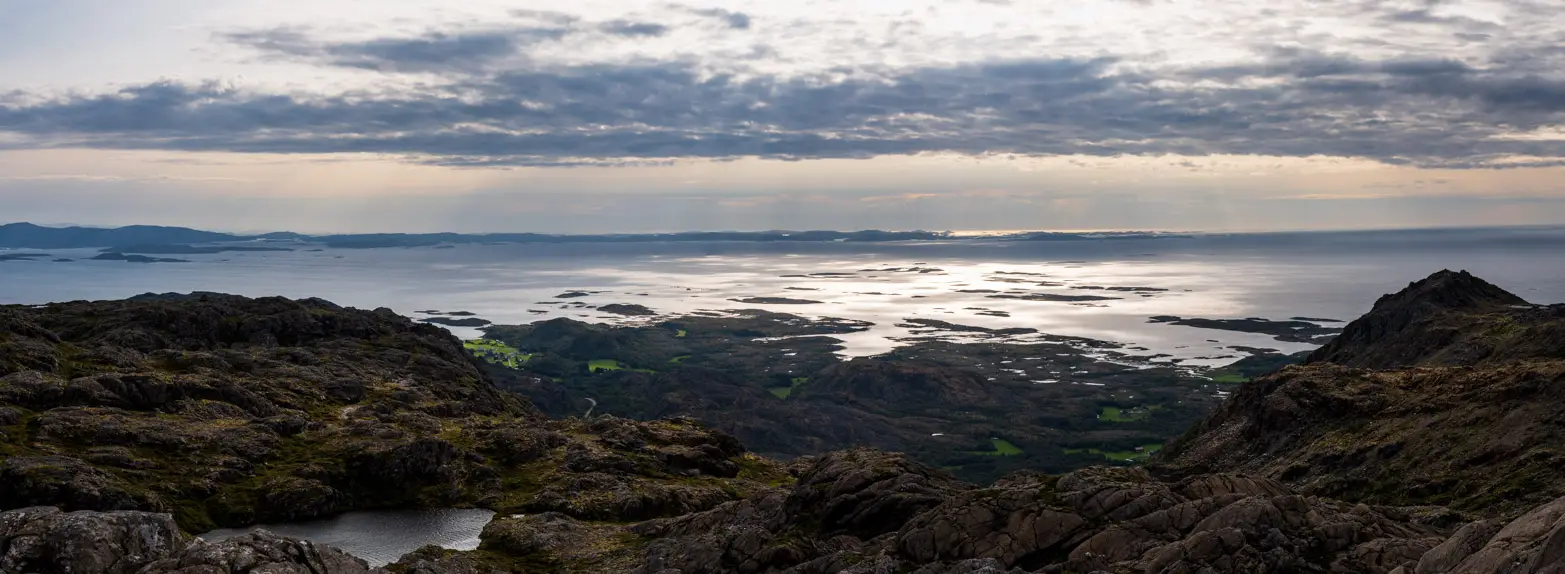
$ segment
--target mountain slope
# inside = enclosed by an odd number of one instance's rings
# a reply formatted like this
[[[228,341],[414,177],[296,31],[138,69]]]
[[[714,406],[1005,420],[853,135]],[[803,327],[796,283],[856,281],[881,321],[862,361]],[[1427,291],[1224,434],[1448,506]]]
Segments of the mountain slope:
[[[1565,463],[1565,384],[1565,306],[1534,306],[1469,274],[1443,271],[1379,300],[1371,312],[1347,326],[1341,338],[1315,352],[1306,363],[1245,383],[1223,407],[1161,453],[1160,468],[1182,474],[1232,470],[1280,479],[1309,493],[1380,504],[1438,504],[1493,515],[1514,513],[1565,494],[1565,476],[1557,472]]]
[[[442,329],[412,322],[387,310],[359,311],[320,301],[201,294],[27,307],[0,307],[0,485],[0,509],[50,504],[69,510],[139,510],[173,513],[184,530],[314,518],[360,508],[479,505],[507,512],[557,511],[583,518],[643,519],[704,509],[736,498],[777,478],[776,465],[747,456],[736,440],[685,419],[642,423],[613,419],[551,421],[518,396],[495,388],[454,337]]]
[[[1536,309],[1524,300],[1466,272],[1453,272],[1446,270],[1413,283],[1400,292],[1381,297],[1369,313],[1349,324],[1339,336],[1310,355],[1306,363],[1331,363],[1351,367],[1386,369],[1414,366],[1455,366],[1505,362],[1528,358],[1565,358],[1565,324],[1560,314]]]

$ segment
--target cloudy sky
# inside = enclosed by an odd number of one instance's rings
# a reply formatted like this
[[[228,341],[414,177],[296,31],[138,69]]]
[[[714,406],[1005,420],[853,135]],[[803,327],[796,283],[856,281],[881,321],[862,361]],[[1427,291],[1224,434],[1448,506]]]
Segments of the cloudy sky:
[[[1244,230],[1565,223],[1565,0],[1276,0],[840,0],[739,1],[539,0],[513,1],[319,0],[0,0],[0,220],[103,225],[154,223],[229,230],[577,232],[805,228]]]

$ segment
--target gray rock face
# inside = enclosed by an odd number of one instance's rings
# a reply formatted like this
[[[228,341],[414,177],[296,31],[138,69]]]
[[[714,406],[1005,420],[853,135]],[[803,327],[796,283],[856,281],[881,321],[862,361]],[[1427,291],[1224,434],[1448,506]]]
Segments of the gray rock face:
[[[1207,572],[1317,571],[1382,572],[1409,565],[1442,540],[1438,532],[1368,507],[1296,495],[1274,481],[1222,475],[1208,475],[1173,484],[1156,481],[1141,469],[1092,468],[1058,477],[1022,477],[959,495],[908,523],[898,534],[898,553],[915,564],[993,558],[1003,566],[1030,569],[1053,567],[1068,571]]]
[[[170,573],[170,574],[366,574],[373,572],[384,573],[379,569],[371,570],[364,561],[330,547],[302,540],[283,537],[264,531],[256,531],[216,543],[194,542],[176,556],[149,563],[138,574]]]
[[[1472,524],[1460,530],[1445,543],[1425,555],[1420,561],[1415,572],[1419,574],[1554,574],[1565,572],[1565,498],[1561,498],[1536,509],[1505,525],[1483,543],[1483,535],[1493,531],[1493,523],[1486,521]]]
[[[815,516],[824,534],[846,533],[866,540],[896,530],[919,513],[934,507],[952,495],[972,487],[943,472],[929,468],[904,455],[862,449],[830,453],[821,457],[809,470],[799,477],[798,483],[786,504],[789,514],[796,516]]]
[[[65,512],[53,507],[34,507],[0,512],[0,573],[137,574],[368,574],[373,572],[365,562],[333,548],[262,531],[211,544],[184,536],[170,515],[135,511],[96,512],[88,511]]]
[[[65,512],[53,507],[32,507],[0,513],[0,573],[54,572],[88,574],[135,574],[146,564],[177,554],[188,542],[169,515],[130,511],[104,513],[87,511]]]

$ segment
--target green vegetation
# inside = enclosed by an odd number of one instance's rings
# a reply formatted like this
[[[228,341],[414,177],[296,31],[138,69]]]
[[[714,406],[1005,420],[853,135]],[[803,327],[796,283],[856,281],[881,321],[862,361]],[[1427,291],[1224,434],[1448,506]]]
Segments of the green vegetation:
[[[1162,407],[1156,405],[1148,407],[1139,407],[1128,409],[1123,409],[1116,407],[1102,407],[1098,419],[1111,422],[1133,422],[1145,420],[1150,417],[1153,412],[1158,410]]]
[[[684,329],[678,329],[675,336],[679,338],[683,338],[688,335],[688,331]]]
[[[680,355],[682,356],[677,356],[670,359],[668,363],[678,364],[683,362],[691,358],[691,355]]]
[[[588,368],[589,372],[610,371],[621,370],[626,367],[618,361],[613,359],[596,359],[588,361]]]
[[[488,339],[478,339],[463,342],[464,348],[477,357],[489,363],[502,365],[511,368],[518,368],[523,364],[531,360],[533,355],[522,353],[517,349],[499,341]]]
[[[649,369],[640,369],[632,368],[617,360],[611,359],[593,359],[588,362],[588,370],[592,373],[597,373],[601,371],[610,371],[627,370],[655,375],[656,371]]]
[[[800,386],[810,381],[809,377],[793,377],[791,380],[791,386],[783,387],[770,387],[767,390],[780,399],[788,399],[794,391]]]
[[[1241,384],[1246,382],[1250,379],[1240,374],[1230,373],[1223,373],[1219,374],[1214,374],[1212,377],[1213,382],[1221,384]]]
[[[1064,449],[1064,453],[1068,455],[1081,454],[1099,455],[1108,460],[1119,462],[1130,462],[1143,460],[1163,448],[1163,444],[1145,444],[1136,450],[1124,451],[1104,451],[1093,448],[1071,449]]]
[[[995,450],[989,451],[971,451],[971,454],[975,454],[993,456],[1011,456],[1023,454],[1023,450],[1014,444],[1004,439],[998,438],[992,438],[990,440]]]

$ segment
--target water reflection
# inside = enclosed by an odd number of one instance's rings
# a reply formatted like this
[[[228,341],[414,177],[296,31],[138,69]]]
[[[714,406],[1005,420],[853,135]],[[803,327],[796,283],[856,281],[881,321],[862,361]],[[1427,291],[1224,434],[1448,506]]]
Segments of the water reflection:
[[[304,539],[338,548],[367,561],[371,567],[378,567],[395,561],[402,556],[424,546],[432,544],[451,549],[470,550],[477,548],[481,531],[494,515],[492,511],[476,509],[419,509],[351,512],[325,520],[296,523],[258,525],[241,529],[219,529],[200,535],[203,539],[214,542],[262,528],[277,534]]]
[[[1206,330],[1147,321],[1153,315],[1217,318],[1312,316],[1351,319],[1363,313],[1374,299],[1444,267],[1469,270],[1532,301],[1551,304],[1565,299],[1565,231],[1545,246],[1519,245],[1507,239],[1513,232],[1473,231],[1456,240],[1447,233],[1406,234],[1366,241],[1364,234],[1218,236],[1186,240],[1075,242],[942,242],[938,244],[633,244],[465,245],[450,249],[370,249],[189,255],[189,264],[152,265],[106,262],[5,262],[0,270],[0,303],[37,303],[60,300],[121,298],[145,292],[206,290],[260,296],[320,297],[358,308],[388,307],[407,315],[423,309],[467,310],[495,323],[512,324],[561,317],[597,322],[635,323],[646,319],[606,315],[588,307],[620,302],[644,305],[666,316],[706,309],[760,308],[815,317],[830,316],[875,323],[868,332],[842,336],[845,356],[873,355],[905,343],[910,330],[896,326],[912,317],[995,329],[1034,328],[1046,334],[1116,341],[1198,365],[1207,357],[1235,357],[1234,347],[1266,348],[1289,352],[1311,347],[1256,334]],[[1114,298],[1081,302],[1008,299],[1004,295],[1104,296]],[[732,299],[778,297],[820,301],[816,304],[746,304]],[[57,250],[52,255],[88,259],[96,250]],[[570,289],[593,292],[589,297],[561,300],[554,296]],[[1106,290],[1115,287],[1153,287],[1164,291],[1139,293]],[[477,337],[478,329],[452,327],[460,337]]]

